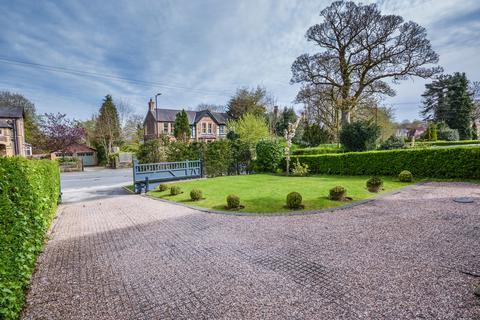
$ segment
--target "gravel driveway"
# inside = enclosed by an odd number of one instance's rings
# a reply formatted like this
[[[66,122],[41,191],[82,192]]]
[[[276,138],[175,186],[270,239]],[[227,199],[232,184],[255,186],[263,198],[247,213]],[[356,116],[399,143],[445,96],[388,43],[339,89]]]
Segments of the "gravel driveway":
[[[23,315],[23,319],[480,319],[480,300],[473,294],[475,286],[480,284],[480,186],[466,183],[428,183],[360,206],[328,213],[301,216],[251,217],[210,214],[136,195],[127,195],[68,204],[61,207],[51,238],[39,258]],[[452,202],[453,197],[469,195],[476,200],[472,205]]]

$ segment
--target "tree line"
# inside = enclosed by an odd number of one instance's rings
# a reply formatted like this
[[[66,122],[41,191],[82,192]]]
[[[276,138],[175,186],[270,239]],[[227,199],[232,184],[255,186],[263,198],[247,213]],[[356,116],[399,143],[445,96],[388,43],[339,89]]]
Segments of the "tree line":
[[[432,47],[425,28],[398,15],[382,14],[376,4],[360,4],[350,1],[335,1],[320,12],[320,22],[310,27],[305,34],[306,39],[317,48],[316,52],[302,54],[292,62],[290,83],[301,85],[293,102],[304,106],[300,114],[291,106],[276,106],[275,99],[264,87],[248,88],[239,88],[225,105],[199,104],[196,109],[227,113],[229,120],[230,135],[250,144],[266,136],[283,137],[290,124],[298,122],[292,142],[304,146],[315,146],[322,143],[339,142],[343,131],[360,135],[359,131],[377,133],[382,141],[393,135],[398,126],[417,127],[419,122],[395,124],[393,120],[393,109],[383,106],[381,102],[384,97],[396,95],[393,85],[403,80],[419,77],[424,79],[433,78],[432,82],[426,85],[421,113],[425,121],[430,123],[429,136],[435,127],[442,128],[442,132],[457,131],[460,139],[468,139],[477,137],[476,121],[480,118],[480,109],[478,101],[479,84],[469,81],[464,73],[442,74],[443,68],[438,65],[439,57]],[[134,114],[129,104],[123,101],[115,101],[109,94],[105,97],[97,113],[85,121],[69,120],[64,114],[47,114],[37,117],[35,106],[21,95],[4,92],[0,95],[0,103],[20,104],[24,107],[26,114],[26,139],[40,150],[49,151],[58,150],[70,142],[83,140],[99,150],[101,159],[107,159],[116,147],[129,151],[138,151],[143,139],[143,116]],[[188,142],[190,135],[187,112],[178,112],[174,133],[178,141]]]

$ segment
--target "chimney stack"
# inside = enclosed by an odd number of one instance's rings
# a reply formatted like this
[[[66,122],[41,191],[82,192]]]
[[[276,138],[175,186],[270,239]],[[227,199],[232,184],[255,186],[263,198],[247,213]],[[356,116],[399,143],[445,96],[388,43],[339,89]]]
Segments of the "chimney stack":
[[[154,112],[155,108],[155,106],[154,102],[152,98],[151,97],[148,103],[149,109],[149,111]]]

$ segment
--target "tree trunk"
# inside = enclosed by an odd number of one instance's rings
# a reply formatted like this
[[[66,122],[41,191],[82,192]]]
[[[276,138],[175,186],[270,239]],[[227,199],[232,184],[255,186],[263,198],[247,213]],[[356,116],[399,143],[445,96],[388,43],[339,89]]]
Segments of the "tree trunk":
[[[350,123],[351,122],[350,115],[351,117],[351,113],[350,111],[346,111],[342,110],[341,113],[341,122],[342,126],[343,126]]]

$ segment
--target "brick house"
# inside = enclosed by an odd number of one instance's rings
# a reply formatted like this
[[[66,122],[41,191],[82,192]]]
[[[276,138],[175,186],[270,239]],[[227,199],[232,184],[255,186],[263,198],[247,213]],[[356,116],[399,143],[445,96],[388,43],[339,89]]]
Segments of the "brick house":
[[[206,142],[215,141],[215,140],[225,138],[227,133],[226,126],[227,117],[226,113],[212,112],[208,110],[203,110],[201,111],[186,111],[188,118],[191,132],[190,139],[192,141],[202,141]],[[168,135],[173,139],[174,126],[176,114],[182,111],[181,110],[175,109],[156,109],[153,100],[150,98],[148,111],[144,121],[144,139],[146,140],[161,136],[162,135]]]
[[[24,113],[23,108],[12,106],[2,106],[0,109],[0,156],[14,156],[16,155],[25,156],[27,146],[25,142],[24,123]]]

